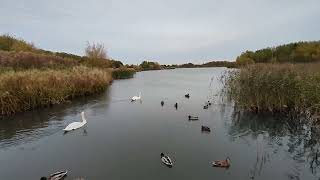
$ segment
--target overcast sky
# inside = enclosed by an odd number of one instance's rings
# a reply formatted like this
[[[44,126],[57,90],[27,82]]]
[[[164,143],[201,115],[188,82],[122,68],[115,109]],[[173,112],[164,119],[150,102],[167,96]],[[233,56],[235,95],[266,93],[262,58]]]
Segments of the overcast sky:
[[[37,47],[54,51],[61,51],[83,55],[86,41],[104,43],[110,57],[121,60],[125,63],[136,64],[144,60],[155,60],[163,64],[167,64],[191,62],[198,63],[213,60],[234,60],[242,51],[251,50],[297,41],[314,40],[320,40],[320,0],[229,0],[225,1],[219,0],[113,0],[0,0],[0,34],[7,33],[34,43]]]

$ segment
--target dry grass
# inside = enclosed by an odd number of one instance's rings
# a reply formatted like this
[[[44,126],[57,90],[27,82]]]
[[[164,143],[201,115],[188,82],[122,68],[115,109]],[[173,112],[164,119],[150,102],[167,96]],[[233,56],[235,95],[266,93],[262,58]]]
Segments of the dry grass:
[[[93,68],[79,66],[63,70],[46,70],[44,71],[33,69],[34,70],[18,71],[19,72],[11,71],[4,72],[0,74],[0,115],[7,115],[40,107],[62,103],[69,99],[73,98],[77,96],[82,96],[103,91],[112,80],[111,71]]]
[[[265,111],[272,112],[311,112],[311,114],[320,114],[320,63],[312,63],[310,64],[259,64],[243,67],[239,70],[233,71],[224,79],[225,89],[230,98],[235,102],[236,106],[243,108],[241,109],[257,112],[261,112]]]
[[[38,54],[30,52],[16,52],[0,51],[0,66],[3,67],[9,67],[15,70],[21,70],[35,68],[60,68],[71,67],[75,66],[79,64],[79,62],[75,60],[59,57],[54,55],[50,55]]]

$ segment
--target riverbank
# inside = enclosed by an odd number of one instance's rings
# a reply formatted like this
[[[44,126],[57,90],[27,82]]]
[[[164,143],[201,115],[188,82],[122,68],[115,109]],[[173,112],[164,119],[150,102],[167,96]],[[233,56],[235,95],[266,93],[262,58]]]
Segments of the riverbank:
[[[79,96],[83,96],[101,92],[105,90],[112,81],[111,70],[104,70],[96,68],[90,68],[82,66],[78,66],[70,69],[58,70],[49,69],[45,70],[41,70],[35,69],[23,71],[9,71],[5,72],[0,75],[0,115],[8,115],[23,111],[30,110],[35,108],[46,107],[56,104],[62,103]]]
[[[95,44],[87,46],[86,50],[87,56],[81,56],[60,52],[52,52],[37,48],[34,45],[23,40],[17,39],[8,35],[2,35],[0,38],[0,115],[8,115],[37,108],[46,107],[65,102],[79,96],[83,96],[103,92],[114,79],[119,79],[132,78],[136,71],[133,69],[124,67],[122,62],[107,58],[103,45]]]
[[[314,117],[320,115],[320,63],[292,64],[259,64],[244,66],[239,69],[240,70],[231,71],[222,79],[225,86],[225,91],[229,98],[235,102],[236,107],[246,111],[257,112],[267,112],[288,114],[293,113],[295,114],[300,113],[310,114]]]

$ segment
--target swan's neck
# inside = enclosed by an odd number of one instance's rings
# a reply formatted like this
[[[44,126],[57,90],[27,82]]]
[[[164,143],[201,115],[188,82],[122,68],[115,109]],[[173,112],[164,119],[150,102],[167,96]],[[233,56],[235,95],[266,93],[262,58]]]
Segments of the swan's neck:
[[[87,122],[85,116],[84,117],[84,112],[82,112],[81,115],[83,123],[86,123]]]

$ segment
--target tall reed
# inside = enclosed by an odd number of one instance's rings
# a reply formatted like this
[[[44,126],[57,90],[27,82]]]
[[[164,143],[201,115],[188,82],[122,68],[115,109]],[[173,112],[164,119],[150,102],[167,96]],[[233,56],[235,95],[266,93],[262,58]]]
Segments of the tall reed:
[[[114,69],[112,71],[112,75],[114,79],[123,79],[132,78],[135,73],[136,73],[135,69],[131,68],[127,68],[123,67],[124,68],[120,68]]]
[[[106,89],[107,85],[111,83],[112,79],[111,70],[84,67],[81,66],[71,68],[62,70],[50,70],[48,69],[44,71],[35,69],[23,71],[8,71],[0,74],[0,115],[7,115],[40,107],[62,103],[69,99],[73,98],[77,96],[82,96],[100,92]]]
[[[260,112],[266,111],[273,112],[306,112],[314,114],[320,114],[320,64],[313,63],[311,64],[259,64],[246,66],[239,69],[231,71],[223,80],[226,92],[231,99],[235,102],[235,105],[245,110]]]

